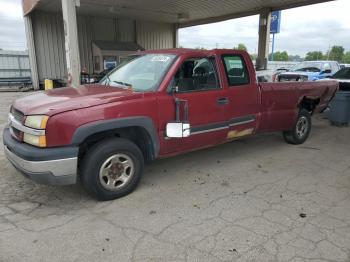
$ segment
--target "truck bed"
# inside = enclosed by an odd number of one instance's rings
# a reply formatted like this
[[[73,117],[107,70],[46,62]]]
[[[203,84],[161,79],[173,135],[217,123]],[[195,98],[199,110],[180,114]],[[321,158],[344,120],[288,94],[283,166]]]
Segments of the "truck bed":
[[[293,124],[297,116],[296,112],[301,104],[302,103],[310,103],[313,112],[316,113],[320,112],[327,108],[329,102],[333,97],[340,86],[336,81],[332,80],[326,81],[304,82],[269,82],[259,83],[259,85],[261,96],[261,106],[260,110],[261,114],[261,122],[257,131],[288,130]]]

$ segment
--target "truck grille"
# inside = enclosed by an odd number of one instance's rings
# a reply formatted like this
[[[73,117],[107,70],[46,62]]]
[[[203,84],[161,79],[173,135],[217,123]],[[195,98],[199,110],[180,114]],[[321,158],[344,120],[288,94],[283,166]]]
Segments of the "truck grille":
[[[13,127],[11,127],[10,130],[10,132],[13,138],[14,137],[16,140],[21,141],[22,141],[23,137],[23,132],[20,131]]]
[[[11,109],[11,113],[14,117],[15,119],[21,123],[23,123],[25,115],[23,113],[16,109],[12,107]]]
[[[282,74],[284,75],[279,75],[278,78],[279,82],[283,82],[300,81],[302,79],[303,79],[307,76],[292,74]]]
[[[25,115],[23,113],[16,109],[12,107],[11,108],[10,112],[12,115],[18,122],[23,123],[24,121]],[[10,132],[13,138],[14,138],[19,141],[22,141],[23,139],[23,132],[22,132],[14,127],[12,125],[10,128]]]

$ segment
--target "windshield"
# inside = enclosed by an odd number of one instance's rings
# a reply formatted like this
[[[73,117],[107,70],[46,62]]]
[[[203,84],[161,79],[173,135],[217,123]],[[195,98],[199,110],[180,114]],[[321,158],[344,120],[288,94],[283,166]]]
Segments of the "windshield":
[[[292,67],[291,71],[295,71],[310,72],[320,72],[322,68],[322,63],[318,62],[302,62],[302,63],[295,65],[297,66]]]
[[[103,78],[100,83],[106,85],[118,87],[132,88],[133,91],[139,92],[152,91],[157,89],[164,75],[169,67],[172,63],[176,55],[162,54],[147,54],[145,55],[137,56],[126,62],[122,64]]]
[[[338,71],[338,72],[334,74],[332,78],[339,79],[350,79],[350,68],[344,68]]]

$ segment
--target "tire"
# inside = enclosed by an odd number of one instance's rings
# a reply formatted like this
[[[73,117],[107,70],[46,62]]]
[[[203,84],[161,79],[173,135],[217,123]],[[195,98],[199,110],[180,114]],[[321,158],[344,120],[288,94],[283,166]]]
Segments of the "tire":
[[[137,186],[143,174],[144,168],[144,159],[141,150],[132,142],[126,139],[118,138],[113,138],[104,140],[94,145],[87,153],[83,159],[81,165],[81,180],[84,187],[89,194],[99,200],[104,201],[116,199],[124,196],[132,192]]]
[[[312,123],[311,120],[311,114],[305,109],[301,109],[299,113],[298,118],[295,125],[292,130],[283,132],[283,134],[284,138],[287,143],[297,145],[302,144],[306,141],[310,134],[311,130]]]

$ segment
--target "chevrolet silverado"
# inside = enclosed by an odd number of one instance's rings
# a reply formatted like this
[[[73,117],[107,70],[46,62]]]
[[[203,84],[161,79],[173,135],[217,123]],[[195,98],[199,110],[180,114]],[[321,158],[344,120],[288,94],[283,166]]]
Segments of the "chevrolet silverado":
[[[99,200],[109,200],[124,196],[135,189],[143,173],[145,162],[215,145],[263,132],[281,132],[289,144],[302,144],[308,137],[311,130],[311,115],[325,110],[338,88],[336,81],[269,83],[258,83],[253,63],[246,52],[234,50],[216,50],[206,51],[183,49],[169,49],[171,50],[144,51],[131,56],[129,61],[116,68],[104,77],[99,84],[85,85],[75,88],[62,88],[34,93],[16,100],[10,108],[9,122],[3,133],[3,140],[6,156],[13,165],[26,176],[39,183],[58,185],[73,184],[80,180],[87,191]]]

